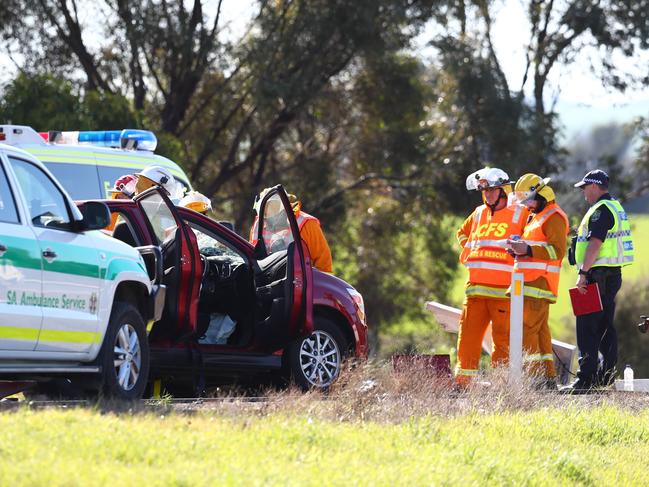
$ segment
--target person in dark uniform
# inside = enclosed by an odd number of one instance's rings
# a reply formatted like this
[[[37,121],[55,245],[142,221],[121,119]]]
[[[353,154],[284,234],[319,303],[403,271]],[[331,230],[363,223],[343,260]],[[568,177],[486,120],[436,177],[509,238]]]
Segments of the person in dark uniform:
[[[585,199],[591,206],[580,223],[574,249],[574,255],[578,271],[577,287],[583,294],[587,285],[596,281],[598,285],[603,307],[602,311],[576,317],[577,344],[580,352],[578,375],[575,382],[562,390],[566,392],[586,392],[595,387],[612,385],[615,379],[617,356],[617,333],[614,325],[615,297],[622,284],[621,268],[633,263],[633,246],[628,218],[621,204],[611,196],[608,189],[609,178],[606,172],[597,169],[587,173],[582,180],[574,185],[583,191]],[[601,364],[598,354],[602,355]]]

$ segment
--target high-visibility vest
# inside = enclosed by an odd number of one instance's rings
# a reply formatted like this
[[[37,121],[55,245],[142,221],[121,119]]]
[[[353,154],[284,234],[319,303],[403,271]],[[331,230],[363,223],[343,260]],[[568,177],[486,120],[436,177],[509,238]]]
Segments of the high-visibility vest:
[[[514,258],[505,251],[505,241],[515,235],[521,235],[525,224],[526,209],[522,206],[508,207],[493,212],[485,205],[481,205],[475,210],[470,234],[464,245],[460,260],[469,269],[469,282],[475,284],[507,286],[511,283],[511,274],[513,270]]]
[[[524,282],[532,282],[542,277],[548,282],[549,290],[531,288],[525,285],[525,294],[529,296],[548,299],[554,302],[558,294],[559,282],[562,259],[556,259],[547,260],[524,256],[515,258],[514,272],[522,272],[524,276]],[[545,247],[549,255],[556,257],[555,249],[549,244],[543,230],[543,225],[550,216],[557,214],[561,216],[565,222],[566,234],[567,237],[569,229],[569,221],[564,211],[555,203],[550,203],[539,213],[535,214],[525,227],[522,238],[528,245],[540,245]]]
[[[287,246],[293,239],[290,228],[287,221],[287,228],[279,231],[270,231],[267,224],[262,231],[262,235],[264,239],[265,245],[267,250],[270,251],[272,242],[274,242],[278,239],[284,239]],[[300,233],[307,221],[312,220],[320,224],[319,220],[315,217],[307,213],[300,210],[296,215],[296,219]],[[253,225],[251,229],[249,241],[254,247],[257,243],[258,225],[258,217],[255,217]]]
[[[588,244],[588,225],[591,217],[601,206],[605,205],[611,212],[614,218],[614,225],[607,233],[606,237],[592,266],[619,267],[630,265],[634,259],[634,249],[631,234],[630,224],[625,211],[620,203],[614,199],[608,200],[604,199],[597,202],[592,206],[583,218],[579,226],[577,240],[575,250],[575,258],[577,265],[583,264]]]

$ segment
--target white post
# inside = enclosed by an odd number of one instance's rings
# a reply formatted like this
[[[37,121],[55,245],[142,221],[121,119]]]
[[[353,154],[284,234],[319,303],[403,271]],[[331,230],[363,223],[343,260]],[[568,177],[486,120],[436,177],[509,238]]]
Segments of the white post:
[[[511,282],[510,305],[510,334],[509,357],[509,376],[510,382],[516,382],[522,377],[522,352],[523,318],[524,280],[524,275],[521,273],[513,273]]]

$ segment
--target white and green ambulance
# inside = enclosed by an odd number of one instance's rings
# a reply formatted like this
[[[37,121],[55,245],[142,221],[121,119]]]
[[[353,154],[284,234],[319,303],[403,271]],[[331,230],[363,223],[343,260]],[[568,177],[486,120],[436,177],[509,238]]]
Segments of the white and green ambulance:
[[[54,377],[73,383],[85,389],[122,399],[140,398],[148,381],[149,359],[146,323],[160,317],[165,289],[150,279],[141,252],[99,231],[111,220],[106,205],[100,202],[86,203],[83,216],[63,187],[41,162],[25,151],[0,143],[0,380],[43,380]]]
[[[152,132],[143,130],[78,131],[64,132],[59,131],[39,132],[28,126],[14,125],[0,125],[0,141],[22,149],[37,157],[53,174],[74,200],[104,199],[110,197],[110,191],[115,181],[123,175],[138,173],[149,166],[155,165],[167,168],[186,191],[192,189],[188,177],[178,164],[169,159],[154,153],[157,145],[157,138]]]

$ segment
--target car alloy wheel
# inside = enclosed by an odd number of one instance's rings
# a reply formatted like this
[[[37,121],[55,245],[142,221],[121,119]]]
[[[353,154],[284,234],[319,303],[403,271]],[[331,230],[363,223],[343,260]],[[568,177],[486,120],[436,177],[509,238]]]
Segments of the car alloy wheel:
[[[299,361],[302,372],[307,381],[314,386],[321,388],[331,385],[340,373],[342,359],[339,345],[333,337],[327,332],[320,330],[315,330],[311,335],[303,340],[299,350]]]
[[[139,339],[136,331],[134,327],[127,323],[122,325],[116,334],[114,346],[114,366],[118,384],[125,391],[130,391],[137,384],[141,369],[141,351]]]

